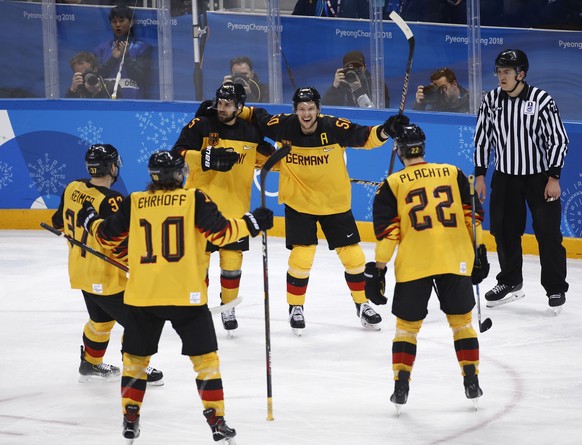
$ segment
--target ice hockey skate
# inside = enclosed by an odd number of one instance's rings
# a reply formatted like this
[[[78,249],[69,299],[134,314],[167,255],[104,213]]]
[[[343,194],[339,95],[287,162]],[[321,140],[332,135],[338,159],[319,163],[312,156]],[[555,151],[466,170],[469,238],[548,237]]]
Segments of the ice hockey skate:
[[[394,389],[394,393],[390,397],[390,401],[395,404],[396,410],[398,417],[400,414],[402,405],[406,404],[408,396],[409,390],[409,384],[410,372],[402,370],[398,372],[398,378],[395,382]]]
[[[216,411],[214,408],[210,408],[203,411],[204,416],[205,416],[210,427],[212,431],[213,439],[215,442],[219,442],[230,445],[237,445],[234,438],[236,435],[236,430],[228,426],[223,416],[216,416]]]
[[[516,285],[507,285],[498,283],[494,288],[485,294],[486,304],[487,308],[491,308],[509,303],[525,297],[525,293],[522,289],[523,283],[520,283]]]
[[[89,362],[85,358],[85,351],[83,346],[81,346],[81,362],[79,368],[79,383],[85,383],[91,381],[115,381],[119,380],[121,373],[119,368],[110,364],[102,363],[98,365],[95,365]]]
[[[139,421],[139,407],[136,405],[126,405],[126,413],[123,418],[123,426],[122,434],[125,439],[127,439],[127,444],[131,444],[135,441],[133,440],[138,438],[140,434]]]
[[[303,310],[303,305],[290,305],[289,310],[289,319],[290,325],[292,329],[293,334],[297,336],[302,336],[302,331],[305,327],[305,320]]]
[[[467,398],[472,400],[474,409],[477,410],[478,398],[482,396],[483,392],[479,385],[478,378],[476,371],[475,366],[471,364],[472,365],[465,365],[463,369],[464,369],[464,383],[465,393]]]
[[[163,374],[161,371],[154,368],[150,366],[146,367],[147,381],[148,386],[163,386],[164,384],[163,378]]]
[[[223,326],[226,331],[229,338],[234,338],[234,332],[238,327],[238,322],[236,318],[235,312],[235,308],[233,307],[221,313],[221,315]]]
[[[566,300],[565,293],[557,293],[548,296],[548,303],[551,308],[553,311],[554,315],[559,315],[562,310]]]
[[[362,304],[356,303],[357,314],[363,327],[373,330],[380,330],[381,326],[380,324],[382,320],[381,316],[377,313],[374,310],[369,304],[368,302]]]

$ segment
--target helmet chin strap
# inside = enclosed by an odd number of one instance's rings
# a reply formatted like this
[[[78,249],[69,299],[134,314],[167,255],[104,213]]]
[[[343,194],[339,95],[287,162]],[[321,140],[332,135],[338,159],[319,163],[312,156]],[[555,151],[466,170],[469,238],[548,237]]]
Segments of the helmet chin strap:
[[[515,86],[514,87],[514,88],[507,92],[509,94],[514,92],[520,84],[521,82],[522,84],[522,80],[518,80],[516,75],[515,81],[516,80],[517,81]]]

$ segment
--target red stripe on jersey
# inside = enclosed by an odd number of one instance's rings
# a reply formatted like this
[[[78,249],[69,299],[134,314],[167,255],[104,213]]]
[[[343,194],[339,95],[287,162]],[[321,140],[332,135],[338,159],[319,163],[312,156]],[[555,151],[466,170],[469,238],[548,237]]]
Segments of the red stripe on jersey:
[[[289,283],[287,283],[287,292],[293,295],[303,295],[307,292],[306,291],[307,286],[295,286]]]
[[[205,401],[222,401],[224,398],[223,391],[222,389],[218,389],[216,390],[199,390],[199,394],[201,399]]]
[[[397,364],[397,363],[406,365],[412,367],[414,363],[415,359],[415,355],[413,355],[403,352],[393,352],[392,357],[392,362],[393,364]]]
[[[365,281],[363,280],[361,281],[355,282],[351,282],[347,281],[347,284],[351,292],[352,291],[361,291],[365,290]]]
[[[475,362],[479,360],[479,349],[471,349],[469,350],[460,350],[456,352],[458,362],[464,361]]]
[[[240,285],[240,277],[238,278],[232,279],[220,277],[221,286],[227,289],[237,289]]]
[[[122,387],[121,389],[121,393],[123,398],[128,398],[130,399],[141,403],[143,400],[145,393],[145,391],[131,387]]]

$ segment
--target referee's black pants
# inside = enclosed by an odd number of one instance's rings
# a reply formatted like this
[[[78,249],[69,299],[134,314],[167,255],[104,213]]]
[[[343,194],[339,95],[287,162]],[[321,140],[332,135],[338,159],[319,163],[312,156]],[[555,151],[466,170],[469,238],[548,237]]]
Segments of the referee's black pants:
[[[509,175],[495,171],[491,183],[490,206],[490,230],[496,241],[501,272],[496,276],[498,283],[509,285],[520,284],[523,280],[522,268],[523,264],[521,238],[525,231],[527,210],[526,205],[530,208],[534,233],[538,243],[541,268],[541,283],[548,295],[568,291],[566,279],[566,251],[562,244],[561,221],[561,200],[547,202],[543,196],[548,179],[545,173],[529,175]]]

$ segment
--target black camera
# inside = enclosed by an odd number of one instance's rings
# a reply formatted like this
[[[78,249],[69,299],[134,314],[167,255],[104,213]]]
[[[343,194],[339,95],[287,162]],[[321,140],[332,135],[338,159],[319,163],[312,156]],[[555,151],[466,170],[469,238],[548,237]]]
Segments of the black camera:
[[[244,85],[246,82],[248,85],[249,80],[246,74],[242,73],[234,73],[231,77],[233,83],[238,84]]]
[[[87,71],[83,73],[83,82],[90,86],[96,86],[99,82],[99,76],[92,71]]]
[[[344,69],[343,74],[344,72],[344,80],[349,83],[353,83],[359,80],[359,77],[357,73],[353,70],[348,69]]]
[[[437,102],[440,98],[441,94],[442,94],[440,89],[434,85],[431,84],[423,87],[423,91],[424,99],[421,101],[424,103],[432,103]]]

